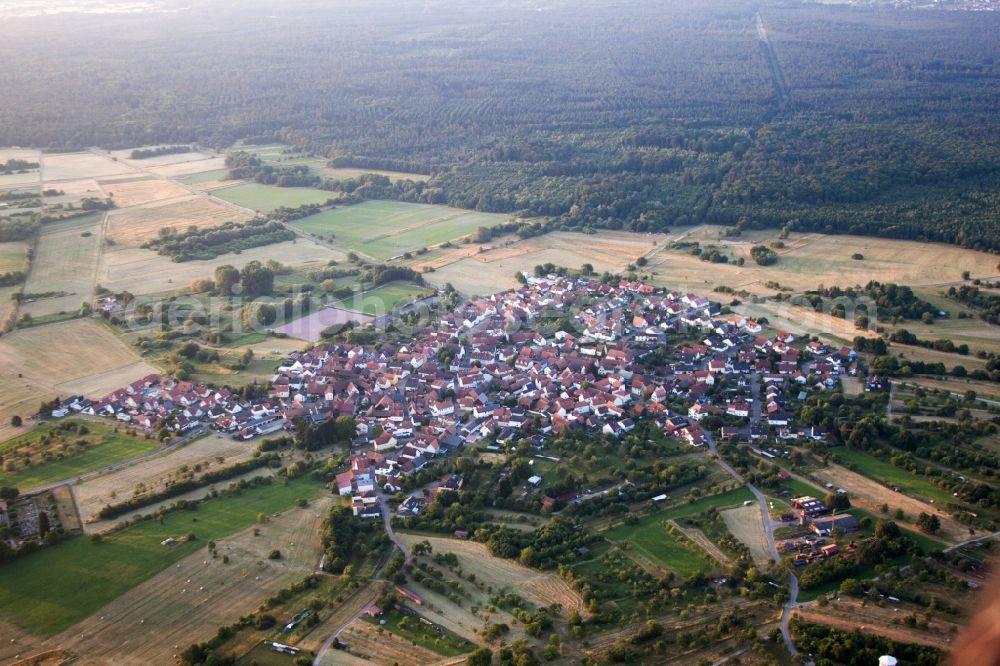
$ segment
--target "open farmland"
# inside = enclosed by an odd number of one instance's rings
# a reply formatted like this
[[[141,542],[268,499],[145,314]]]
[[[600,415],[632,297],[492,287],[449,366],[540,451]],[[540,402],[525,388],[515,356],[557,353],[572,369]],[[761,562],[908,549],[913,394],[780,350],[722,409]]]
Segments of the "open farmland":
[[[684,234],[683,242],[699,241],[703,247],[713,246],[732,260],[742,257],[746,263],[741,267],[732,263],[720,264],[702,261],[685,250],[663,250],[651,258],[648,270],[654,273],[653,282],[669,287],[697,289],[706,292],[720,285],[747,290],[753,293],[773,295],[774,291],[764,286],[767,281],[775,281],[796,291],[814,289],[819,285],[846,287],[865,284],[872,280],[912,285],[932,285],[960,280],[962,270],[970,270],[974,278],[1000,275],[995,255],[944,244],[843,235],[807,234],[792,234],[782,241],[786,246],[776,250],[779,258],[776,264],[760,267],[750,257],[750,249],[756,244],[767,244],[779,240],[777,230],[752,231],[745,235],[750,237],[720,238],[723,228],[706,225]],[[863,260],[851,259],[854,253],[862,254]]]
[[[337,303],[338,307],[349,311],[363,313],[370,316],[381,316],[389,314],[394,310],[397,304],[406,301],[411,301],[432,294],[431,290],[415,285],[399,282],[392,282],[353,296]]]
[[[108,216],[107,236],[117,243],[129,247],[136,247],[158,236],[160,229],[171,227],[182,233],[192,226],[203,228],[215,227],[228,222],[242,222],[249,219],[250,215],[216,202],[204,196],[191,196],[184,199],[167,201],[130,209],[110,212]]]
[[[22,241],[14,241],[0,243],[0,274],[10,272],[20,271],[25,268],[26,260],[26,255],[28,247],[27,243]]]
[[[84,178],[96,178],[131,173],[138,171],[120,161],[116,161],[112,158],[87,152],[78,153],[50,154],[44,154],[41,161],[43,178],[46,183]]]
[[[164,154],[141,159],[131,159],[132,149],[110,151],[109,155],[130,165],[140,168],[160,167],[182,163],[202,161],[211,158],[209,154],[197,151]],[[134,150],[155,149],[163,146],[140,146]]]
[[[17,374],[0,371],[0,441],[26,431],[31,426],[14,427],[11,423],[11,418],[16,415],[21,417],[26,422],[27,417],[37,412],[40,402],[49,400],[55,397],[55,392],[45,387],[39,387],[22,378],[17,377]],[[0,341],[4,341],[9,336],[3,336]]]
[[[77,422],[86,426],[89,432],[81,435],[70,420],[56,423],[46,423],[31,432],[0,444],[0,451],[5,463],[4,471],[0,471],[0,485],[11,486],[26,490],[44,485],[74,478],[80,474],[101,468],[111,464],[156,450],[160,446],[157,441],[135,438],[113,429],[107,425],[90,422]],[[12,465],[14,469],[7,469],[6,464]]]
[[[0,191],[26,186],[36,186],[40,184],[41,178],[39,169],[27,170],[23,173],[15,173],[7,175],[0,175]],[[33,149],[7,148],[0,148],[0,163],[5,163],[9,160],[13,159],[39,163],[41,158],[40,151]]]
[[[312,188],[280,187],[255,183],[245,183],[214,191],[213,196],[245,208],[263,213],[268,213],[280,207],[296,207],[306,204],[322,204],[328,200],[338,198],[336,193]]]
[[[474,232],[480,227],[490,227],[508,220],[506,216],[431,205],[389,201],[366,201],[358,204],[340,207],[294,221],[292,226],[314,236],[327,238],[340,247],[379,259],[387,259],[446,241],[459,239]]]
[[[227,264],[240,268],[254,260],[262,262],[272,259],[288,266],[310,265],[316,269],[331,259],[339,261],[346,259],[344,254],[304,239],[279,243],[245,250],[238,254],[225,254],[210,260],[199,260],[177,263],[150,250],[134,248],[118,248],[102,253],[98,282],[107,289],[114,291],[128,290],[138,295],[166,292],[188,287],[193,280],[212,276],[216,267]]]
[[[27,382],[64,395],[81,394],[94,398],[99,398],[129,382],[155,372],[155,368],[142,361],[131,348],[102,325],[90,319],[79,319],[18,330],[0,338],[0,371],[8,376],[21,374]]]
[[[82,178],[77,180],[64,181],[46,188],[64,192],[60,195],[50,196],[44,198],[46,205],[65,204],[71,204],[87,197],[104,198],[106,193],[95,178]]]
[[[118,208],[125,208],[179,197],[189,194],[188,190],[168,180],[144,177],[140,179],[112,181],[108,180],[99,181],[102,187],[108,194]]]
[[[141,486],[151,493],[158,492],[184,468],[211,471],[223,468],[251,459],[255,451],[255,443],[235,440],[223,435],[212,433],[144,461],[73,485],[72,490],[81,518],[85,525],[94,518],[101,508],[119,498],[129,497]]]
[[[62,312],[71,312],[79,309],[83,302],[90,302],[93,294],[95,271],[99,251],[101,231],[101,214],[91,214],[46,225],[39,237],[34,259],[24,287],[24,294],[55,294],[22,303],[21,312],[36,317]]]
[[[145,521],[108,535],[96,543],[85,537],[76,537],[5,565],[0,571],[0,616],[37,635],[50,636],[70,627],[162,571],[168,580],[154,585],[159,599],[146,606],[144,600],[153,596],[150,589],[129,598],[138,606],[121,608],[121,619],[131,615],[135,624],[146,618],[135,614],[142,610],[151,617],[159,605],[167,616],[182,619],[201,606],[218,606],[235,620],[266,597],[253,591],[249,608],[235,608],[213,602],[213,583],[227,596],[224,586],[240,584],[258,591],[261,581],[246,580],[250,570],[261,576],[284,565],[271,563],[260,575],[257,563],[273,547],[289,553],[289,559],[314,570],[319,556],[306,533],[276,528],[272,538],[266,536],[270,523],[261,527],[263,539],[247,536],[229,548],[237,561],[228,565],[208,557],[209,566],[201,563],[207,558],[200,552],[185,566],[177,566],[185,557],[202,550],[206,541],[223,539],[255,524],[258,513],[269,515],[294,507],[297,499],[311,500],[319,496],[323,485],[309,476],[285,484],[279,481],[201,503],[196,511],[170,512],[160,521]],[[182,597],[184,585],[198,567],[207,576],[210,567],[215,570],[206,590],[189,589],[190,597]],[[305,568],[297,566],[292,577],[278,581],[275,590],[303,577]],[[85,637],[72,630],[65,639],[77,645]],[[134,635],[134,627],[126,622],[107,623],[105,630],[127,625]],[[171,537],[180,540],[174,547],[160,543]],[[92,617],[92,632],[101,623]],[[188,533],[197,536],[193,541],[183,540]],[[110,648],[119,645],[127,637],[121,636]],[[313,517],[312,539],[318,533]],[[214,633],[215,625],[203,629]],[[184,625],[189,633],[195,627]],[[291,542],[299,543],[297,552]]]
[[[319,175],[335,179],[340,179],[355,178],[367,174],[373,174],[385,176],[394,182],[400,180],[412,180],[418,182],[422,182],[428,180],[429,176],[421,174],[373,169],[356,168],[346,167],[320,167],[312,170]]]
[[[259,526],[261,534],[255,537],[250,529],[216,540],[218,559],[209,558],[203,549],[199,549],[105,606],[84,621],[52,639],[48,643],[64,646],[87,658],[115,663],[125,660],[154,664],[172,663],[176,645],[183,647],[212,637],[219,626],[228,625],[255,609],[271,595],[298,582],[314,571],[322,551],[319,542],[320,526],[331,503],[330,498],[320,498],[305,508],[293,508]],[[281,560],[268,560],[267,553],[276,548],[282,552]],[[229,556],[229,564],[222,563],[221,555]],[[275,611],[280,614],[292,611],[281,607]]]
[[[147,167],[149,171],[162,177],[178,179],[184,182],[191,182],[185,178],[194,175],[220,171],[225,172],[225,157],[204,157],[204,158],[157,166]]]
[[[360,658],[367,663],[388,666],[395,663],[401,666],[421,666],[432,664],[441,659],[441,656],[390,631],[380,630],[372,623],[359,618],[347,626],[339,638],[350,647],[349,653]],[[334,659],[331,663],[337,663]]]

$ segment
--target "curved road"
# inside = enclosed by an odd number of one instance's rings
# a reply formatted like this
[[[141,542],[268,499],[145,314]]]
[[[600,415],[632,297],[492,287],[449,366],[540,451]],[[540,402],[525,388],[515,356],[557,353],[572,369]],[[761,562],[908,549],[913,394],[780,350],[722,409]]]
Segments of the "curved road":
[[[761,512],[761,516],[770,553],[775,562],[780,562],[780,558],[774,539],[774,529],[780,525],[771,519],[766,496],[752,484],[746,482],[744,478],[738,472],[722,459],[718,453],[716,443],[713,436],[706,430],[705,439],[716,463],[725,471],[740,483],[746,486],[757,499]],[[791,638],[789,623],[792,612],[797,605],[798,585],[798,580],[793,572],[789,570],[789,601],[784,604],[780,624],[781,632],[787,649],[791,655],[795,656],[799,653]],[[753,383],[757,383],[758,377],[754,372]],[[757,409],[759,409],[758,400],[754,400]]]

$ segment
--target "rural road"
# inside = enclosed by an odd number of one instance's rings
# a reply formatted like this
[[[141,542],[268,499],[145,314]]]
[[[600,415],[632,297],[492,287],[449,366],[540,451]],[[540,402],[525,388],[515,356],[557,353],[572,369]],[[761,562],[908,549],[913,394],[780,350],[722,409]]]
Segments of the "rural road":
[[[710,433],[705,431],[705,439],[716,463],[725,471],[740,483],[745,485],[757,499],[761,510],[761,516],[770,553],[775,562],[780,562],[780,557],[778,553],[774,539],[774,531],[776,524],[771,519],[766,496],[752,484],[747,483],[742,476],[719,456],[714,438]],[[799,654],[791,638],[789,623],[792,612],[797,605],[798,581],[794,573],[789,570],[789,601],[783,606],[780,627],[787,650],[793,657]],[[759,400],[755,400],[756,409],[759,410]]]
[[[410,562],[410,553],[409,549],[396,535],[391,524],[391,514],[382,488],[376,485],[376,493],[380,505],[384,527],[387,535],[394,545],[400,549],[404,557],[404,565]]]
[[[324,642],[318,651],[313,661],[313,666],[319,666],[339,635],[348,626],[359,618],[365,611],[375,601],[375,596],[373,591],[369,589],[367,595],[361,594],[360,590],[354,601],[357,602],[363,599],[363,603],[359,604],[358,609],[352,616],[337,627]]]
[[[41,486],[26,489],[22,489],[22,494],[37,494],[49,491],[64,485],[70,485],[103,475],[161,455],[173,449],[184,445],[196,438],[209,432],[208,428],[199,426],[183,436],[172,440],[163,446],[151,452],[114,463],[98,469],[87,472],[71,478]]]

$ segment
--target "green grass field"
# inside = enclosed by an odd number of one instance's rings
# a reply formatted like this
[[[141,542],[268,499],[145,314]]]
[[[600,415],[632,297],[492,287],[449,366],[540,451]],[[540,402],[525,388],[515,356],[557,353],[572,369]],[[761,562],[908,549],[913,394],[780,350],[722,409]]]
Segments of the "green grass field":
[[[214,169],[176,177],[177,181],[187,184],[197,184],[211,181],[224,180],[228,177],[229,169]]]
[[[933,484],[930,480],[893,466],[861,451],[840,447],[830,449],[830,453],[834,454],[851,469],[872,479],[888,487],[897,486],[904,494],[924,500],[933,500],[938,504],[945,504],[955,500],[948,491]]]
[[[410,300],[433,293],[429,289],[402,282],[392,282],[368,291],[361,295],[356,295],[336,303],[337,307],[374,316],[379,316],[392,312],[398,302]]]
[[[177,511],[169,513],[162,524],[154,520],[145,521],[107,536],[102,543],[93,543],[88,537],[76,537],[15,560],[0,568],[0,612],[5,618],[32,633],[40,635],[52,635],[78,622],[107,603],[186,556],[204,547],[208,541],[230,535],[254,524],[258,513],[270,514],[293,507],[298,498],[312,499],[320,494],[323,483],[308,475],[284,484],[278,479],[272,484],[245,490],[237,496],[224,496],[203,502],[196,511]],[[161,546],[161,542],[170,537],[179,538],[191,533],[197,536],[197,540],[172,547]]]
[[[214,191],[213,195],[228,202],[264,213],[268,213],[280,207],[296,207],[306,204],[322,204],[331,198],[336,199],[336,193],[311,188],[281,187],[252,183],[247,183]]]
[[[677,519],[703,512],[711,506],[721,509],[740,505],[743,501],[754,498],[749,490],[744,487],[719,495],[705,498],[644,517],[636,525],[625,525],[613,528],[603,533],[604,538],[614,542],[625,542],[657,564],[686,578],[698,572],[706,573],[712,570],[714,561],[698,546],[681,537],[676,537],[668,533],[665,522],[670,519]]]
[[[351,250],[379,259],[386,259],[451,240],[455,240],[472,234],[480,227],[491,227],[507,220],[507,216],[458,209],[441,206],[389,201],[367,201],[356,205],[340,207],[295,221],[291,225],[307,233],[328,239],[333,234],[332,242],[344,249]]]
[[[0,444],[0,453],[7,459],[14,459],[17,470],[12,472],[0,472],[0,485],[17,487],[23,490],[73,478],[83,473],[156,450],[161,446],[157,441],[133,438],[104,425],[90,422],[85,423],[90,433],[82,437],[75,433],[59,434],[56,428],[63,422],[43,423],[35,430]],[[25,466],[21,464],[16,454],[17,450],[29,450],[32,461],[39,461],[46,452],[54,456],[48,460]],[[80,440],[86,441],[87,445],[77,452],[62,454],[62,444],[72,445]],[[47,437],[51,438],[47,444],[41,441]],[[56,455],[64,455],[63,459],[55,459]]]

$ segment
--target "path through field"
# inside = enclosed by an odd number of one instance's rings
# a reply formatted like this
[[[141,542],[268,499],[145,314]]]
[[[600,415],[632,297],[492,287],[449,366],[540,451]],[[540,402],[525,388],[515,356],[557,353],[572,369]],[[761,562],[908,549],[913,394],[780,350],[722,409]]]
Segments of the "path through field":
[[[718,562],[724,566],[729,566],[731,562],[730,558],[717,547],[700,529],[694,528],[685,528],[680,525],[674,520],[668,520],[668,523],[697,545],[703,549]]]

